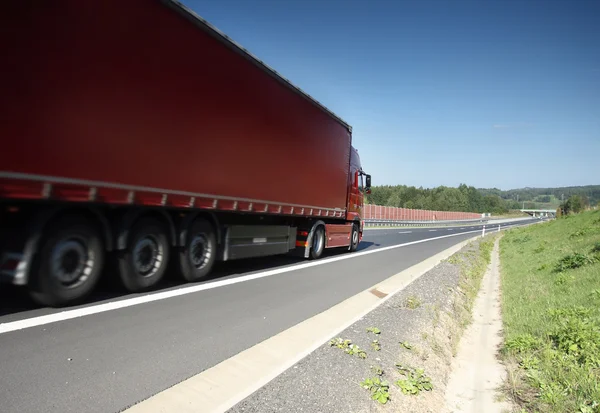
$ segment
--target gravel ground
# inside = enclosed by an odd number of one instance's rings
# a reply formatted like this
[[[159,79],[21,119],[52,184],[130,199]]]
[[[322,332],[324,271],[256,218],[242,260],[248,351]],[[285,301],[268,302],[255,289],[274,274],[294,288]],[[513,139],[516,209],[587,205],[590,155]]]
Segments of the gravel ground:
[[[462,330],[457,320],[455,307],[462,295],[459,287],[460,268],[450,260],[441,263],[339,335],[343,339],[350,339],[368,354],[364,360],[355,355],[346,354],[342,349],[325,344],[265,386],[232,408],[228,412],[361,412],[396,411],[420,413],[443,410],[445,389],[450,371],[453,346]],[[432,381],[433,390],[414,396],[403,395],[394,382],[405,377],[396,372],[395,363],[414,368],[423,368]],[[359,385],[367,377],[376,377],[370,366],[379,366],[384,372],[382,379],[389,381],[390,400],[385,406],[371,400],[369,391]],[[458,252],[467,262],[474,258],[479,241],[475,241]],[[373,340],[379,340],[381,351],[374,350],[371,345]],[[366,330],[371,327],[377,327],[381,332],[378,336]],[[405,349],[400,343],[407,341],[412,349]]]

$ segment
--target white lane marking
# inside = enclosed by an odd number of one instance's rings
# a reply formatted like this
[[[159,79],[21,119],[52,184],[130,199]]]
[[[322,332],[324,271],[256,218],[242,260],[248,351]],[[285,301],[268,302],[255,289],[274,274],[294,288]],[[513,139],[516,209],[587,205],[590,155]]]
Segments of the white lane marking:
[[[466,228],[462,227],[459,229],[463,230]]]
[[[475,230],[435,237],[359,252],[296,265],[242,276],[232,279],[228,279],[161,292],[147,294],[142,296],[85,307],[16,321],[0,324],[0,334],[77,318],[124,308],[194,293],[244,282],[267,277],[279,274],[358,257],[431,241],[474,233],[480,233],[480,230]]]
[[[430,230],[428,231],[430,232],[435,232],[438,230],[432,229]]]
[[[405,234],[412,233],[412,231],[402,231],[397,233],[401,234]]]
[[[454,230],[450,228],[448,229],[447,230],[447,231],[451,231]]]

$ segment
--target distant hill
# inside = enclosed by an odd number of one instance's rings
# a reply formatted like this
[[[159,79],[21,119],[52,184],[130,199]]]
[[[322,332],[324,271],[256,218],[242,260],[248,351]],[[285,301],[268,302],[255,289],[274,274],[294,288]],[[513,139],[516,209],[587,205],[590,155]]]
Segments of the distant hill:
[[[586,186],[577,186],[549,188],[532,188],[528,187],[503,191],[496,188],[477,188],[482,195],[495,195],[500,197],[505,200],[516,201],[520,203],[535,203],[537,208],[545,208],[543,207],[555,208],[559,205],[563,199],[566,200],[573,195],[580,195],[583,199],[588,201],[592,205],[596,205],[600,200],[600,185],[590,185]]]

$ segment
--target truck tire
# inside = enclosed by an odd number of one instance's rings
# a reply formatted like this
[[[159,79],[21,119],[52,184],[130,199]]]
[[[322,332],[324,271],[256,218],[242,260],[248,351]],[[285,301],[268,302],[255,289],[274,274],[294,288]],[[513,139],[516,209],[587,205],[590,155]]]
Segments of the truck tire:
[[[206,220],[200,218],[194,220],[187,232],[185,244],[179,251],[179,255],[180,271],[182,276],[186,281],[191,282],[199,281],[207,277],[210,273],[216,259],[217,249],[216,235],[212,225]]]
[[[36,303],[46,306],[58,307],[73,304],[81,301],[94,289],[101,275],[105,257],[104,243],[99,231],[88,219],[82,216],[63,216],[50,224],[44,232],[39,252],[33,262],[30,283],[30,295]]]
[[[358,224],[354,223],[353,226],[351,234],[351,241],[349,251],[352,252],[356,251],[358,249],[359,241],[359,228]]]
[[[314,231],[311,243],[310,256],[311,259],[315,260],[321,257],[323,253],[325,245],[325,231],[324,226],[320,225]]]
[[[147,290],[158,283],[164,276],[168,263],[170,247],[165,225],[157,219],[152,217],[142,217],[131,227],[126,250],[121,252],[118,258],[119,271],[121,280],[126,289],[131,292],[139,292]]]

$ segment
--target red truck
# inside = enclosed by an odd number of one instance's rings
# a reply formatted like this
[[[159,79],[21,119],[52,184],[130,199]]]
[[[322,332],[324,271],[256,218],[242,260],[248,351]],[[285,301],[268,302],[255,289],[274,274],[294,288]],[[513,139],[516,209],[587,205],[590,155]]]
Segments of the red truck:
[[[352,130],[348,124],[183,5],[175,0],[114,0],[92,1],[70,0],[10,0],[1,5],[0,22],[4,34],[0,44],[3,58],[0,167],[0,281],[26,287],[38,304],[58,307],[82,301],[95,287],[110,257],[126,290],[133,292],[145,291],[159,283],[170,262],[186,282],[206,279],[216,261],[300,252],[305,258],[318,259],[326,248],[343,247],[355,252],[362,238],[363,196],[369,192],[371,177],[363,171],[357,151],[352,146]]]

